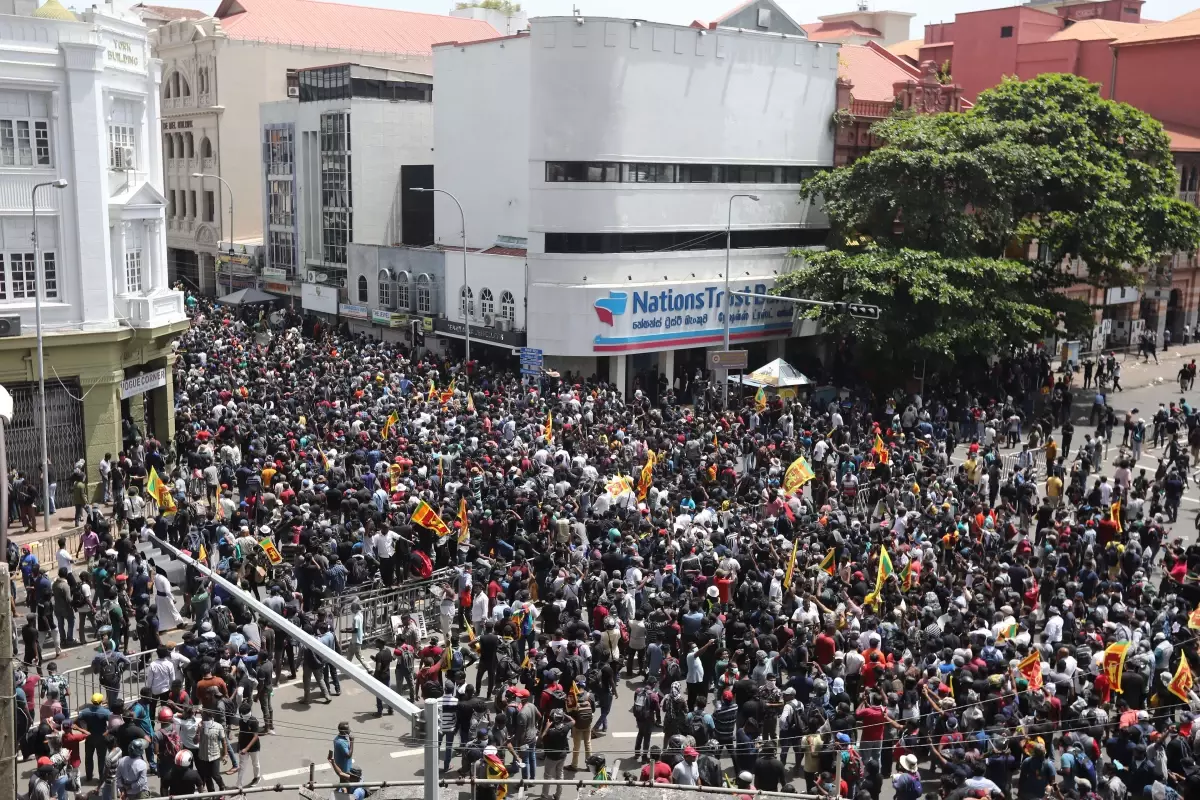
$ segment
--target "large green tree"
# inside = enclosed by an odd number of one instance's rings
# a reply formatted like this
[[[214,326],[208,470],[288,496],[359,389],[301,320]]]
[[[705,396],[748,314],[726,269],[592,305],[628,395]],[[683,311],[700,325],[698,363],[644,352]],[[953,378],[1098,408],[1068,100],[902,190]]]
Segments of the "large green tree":
[[[1099,87],[1073,75],[1047,74],[1025,82],[1011,79],[981,94],[975,106],[963,113],[893,116],[873,128],[887,144],[851,164],[810,178],[802,187],[802,196],[822,199],[831,221],[831,250],[804,254],[804,264],[778,282],[781,293],[827,300],[852,300],[880,304],[886,317],[877,324],[839,316],[826,319],[835,332],[858,333],[859,346],[902,362],[925,358],[951,359],[1042,338],[1064,324],[1071,333],[1091,328],[1089,308],[1062,296],[1058,290],[1081,279],[1100,285],[1137,285],[1139,269],[1176,250],[1194,250],[1200,242],[1200,211],[1176,198],[1176,178],[1167,137],[1158,121],[1130,106],[1100,98]],[[1063,266],[1080,260],[1088,266],[1084,275]]]

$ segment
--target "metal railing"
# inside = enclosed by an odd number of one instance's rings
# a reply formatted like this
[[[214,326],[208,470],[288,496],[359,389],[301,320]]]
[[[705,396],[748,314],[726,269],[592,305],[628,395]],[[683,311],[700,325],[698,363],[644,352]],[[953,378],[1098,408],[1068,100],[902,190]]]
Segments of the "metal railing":
[[[118,696],[127,702],[138,698],[145,679],[145,668],[148,662],[155,657],[155,651],[150,650],[126,655],[129,663],[128,668],[122,671],[118,685],[114,687],[102,687],[99,675],[94,672],[90,663],[61,673],[66,678],[72,709],[78,709],[88,702],[92,694],[99,693],[105,695],[105,700],[110,702]]]
[[[74,557],[80,546],[80,540],[84,531],[83,527],[76,527],[67,529],[25,542],[20,546],[30,546],[32,552],[38,556],[39,562],[53,566],[53,560],[59,548],[57,539],[62,538],[66,540],[66,549]]]
[[[1046,476],[1045,450],[1042,446],[1036,449],[1028,451],[1030,460],[1025,464],[1032,469],[1035,478],[1039,479]],[[1014,452],[1000,456],[1002,475],[1006,477],[1015,474],[1023,468],[1020,462],[1022,452]]]
[[[423,617],[429,629],[434,629],[441,600],[440,586],[447,582],[457,571],[453,568],[444,568],[433,573],[429,579],[406,582],[398,586],[356,593],[346,592],[335,599],[335,631],[341,640],[346,640],[353,629],[353,615],[351,605],[356,599],[361,603],[364,616],[364,636],[368,638],[383,636],[391,641],[393,629],[391,619],[403,609]]]

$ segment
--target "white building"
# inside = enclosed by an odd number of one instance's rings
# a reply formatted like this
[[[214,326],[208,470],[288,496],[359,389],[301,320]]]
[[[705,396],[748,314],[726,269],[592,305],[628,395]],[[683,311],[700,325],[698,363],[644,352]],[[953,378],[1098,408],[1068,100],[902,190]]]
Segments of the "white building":
[[[430,76],[354,64],[339,64],[295,71],[296,98],[261,105],[260,116],[263,162],[261,166],[263,229],[267,231],[266,266],[269,276],[282,276],[299,265],[307,283],[345,288],[349,243],[423,246],[433,244],[433,195],[407,190],[433,186],[432,82]],[[323,308],[310,297],[304,305],[311,310],[336,314],[337,309]]]
[[[5,65],[0,81],[0,262],[0,316],[19,319],[20,335],[0,339],[0,379],[16,398],[17,416],[9,430],[9,463],[35,474],[40,460],[32,411],[37,377],[35,318],[39,248],[43,273],[41,307],[44,329],[52,476],[66,478],[75,459],[86,458],[95,481],[95,466],[106,451],[121,450],[121,418],[127,417],[167,439],[174,424],[169,383],[172,364],[171,339],[187,327],[181,295],[167,286],[159,101],[160,63],[151,58],[145,25],[126,6],[96,5],[78,17],[53,0],[36,9],[33,0],[6,0],[0,4],[0,55]],[[37,250],[32,244],[33,187],[65,179],[66,189],[44,186],[37,190]],[[67,481],[59,484],[60,501],[70,487]],[[155,378],[132,379],[150,371]]]
[[[836,107],[837,45],[812,42],[799,33],[665,25],[638,20],[585,17],[532,18],[529,34],[433,49],[437,91],[434,104],[436,186],[456,195],[466,213],[468,247],[482,250],[508,238],[528,240],[525,294],[516,304],[528,306],[528,346],[544,350],[547,366],[609,377],[623,387],[651,386],[655,375],[703,368],[705,351],[722,344],[726,226],[733,194],[754,194],[732,200],[732,288],[764,291],[789,267],[790,248],[823,245],[828,227],[823,213],[798,199],[798,184],[806,173],[832,165],[834,145],[831,117]],[[780,354],[791,327],[789,306],[734,301],[731,339],[757,363]],[[460,217],[452,201],[440,194],[435,200],[436,243],[450,248],[460,243]],[[476,299],[497,281],[483,264],[470,268],[470,293]],[[447,255],[446,295],[462,297],[461,271]],[[462,322],[462,301],[448,304],[448,319]],[[484,308],[476,303],[472,317],[482,327]]]
[[[211,18],[188,19],[154,6],[143,7],[146,18],[158,24],[153,39],[155,53],[163,62],[164,137],[169,258],[172,276],[207,292],[216,292],[219,265],[221,292],[226,291],[232,276],[234,289],[254,285],[261,277],[254,264],[228,263],[228,242],[262,248],[268,261],[287,273],[268,275],[272,290],[296,292],[307,271],[302,261],[286,264],[282,257],[288,250],[300,254],[300,244],[264,234],[262,156],[259,147],[259,104],[288,99],[287,71],[357,61],[383,68],[429,75],[432,43],[495,37],[497,30],[470,10],[459,16],[432,15],[308,0],[223,0]],[[219,176],[225,181],[194,177],[197,172]],[[233,222],[229,224],[230,192],[233,196]]]

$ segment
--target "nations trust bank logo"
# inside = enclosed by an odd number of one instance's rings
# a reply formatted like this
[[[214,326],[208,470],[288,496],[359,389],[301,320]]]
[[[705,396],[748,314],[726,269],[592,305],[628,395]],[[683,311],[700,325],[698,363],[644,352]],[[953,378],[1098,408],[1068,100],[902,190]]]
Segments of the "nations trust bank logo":
[[[623,292],[610,291],[608,297],[598,299],[594,304],[594,308],[600,321],[610,326],[614,326],[614,316],[619,316],[624,314],[627,308],[628,294]]]

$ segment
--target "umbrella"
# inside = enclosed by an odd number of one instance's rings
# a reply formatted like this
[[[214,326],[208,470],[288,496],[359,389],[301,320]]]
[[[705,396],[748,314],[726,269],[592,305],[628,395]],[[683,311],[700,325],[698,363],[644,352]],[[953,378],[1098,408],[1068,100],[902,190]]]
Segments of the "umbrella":
[[[740,382],[748,386],[782,388],[810,385],[812,381],[798,370],[782,359],[776,359],[741,378]],[[738,383],[738,376],[730,376],[729,380]]]
[[[277,295],[270,294],[253,288],[246,288],[220,297],[217,302],[227,305],[238,306],[254,305],[273,302],[280,299]]]

